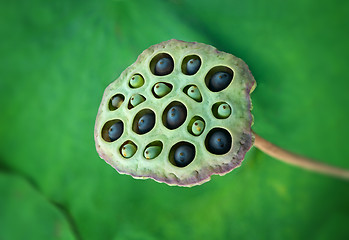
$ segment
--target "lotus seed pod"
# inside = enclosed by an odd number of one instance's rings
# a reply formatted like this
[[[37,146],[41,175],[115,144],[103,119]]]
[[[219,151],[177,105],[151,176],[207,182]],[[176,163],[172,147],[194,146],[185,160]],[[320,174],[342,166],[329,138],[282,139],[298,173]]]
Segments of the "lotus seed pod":
[[[113,96],[111,102],[113,107],[117,109],[118,108],[120,107],[123,102],[123,98],[119,95],[115,95],[117,96]]]
[[[251,129],[252,121],[250,93],[254,90],[256,83],[246,64],[240,59],[228,53],[222,52],[209,45],[175,40],[170,40],[150,47],[137,57],[137,61],[123,71],[118,78],[106,88],[97,114],[94,134],[97,151],[102,158],[119,172],[141,179],[150,178],[170,185],[187,186],[199,185],[210,180],[211,176],[216,174],[223,175],[240,166],[246,153],[252,147],[254,139]],[[144,84],[136,89],[146,100],[135,108],[120,107],[116,112],[110,109],[112,96],[122,93],[125,99],[130,99],[136,92],[129,80],[137,73],[142,73]],[[109,141],[107,126],[116,119],[123,123],[121,134],[113,141]],[[214,105],[221,102],[229,104],[234,103],[234,112],[239,114],[230,114],[228,118],[215,117],[219,106]],[[161,153],[152,160],[146,160],[145,150],[149,147],[149,143],[156,141],[162,142]],[[172,85],[171,93],[160,99],[156,94],[154,87],[160,81],[167,86]],[[121,148],[125,142],[133,142],[137,150],[134,155],[126,159],[122,154]],[[201,66],[195,71],[195,76],[187,74],[188,67],[185,59],[189,59],[201,59]],[[186,87],[194,85],[199,89],[202,101],[197,101],[191,96]],[[192,123],[199,120],[204,123],[204,129],[202,133],[197,135]],[[167,115],[171,108],[180,105],[185,111],[179,110],[177,115]],[[169,127],[169,123],[175,126]]]
[[[218,108],[218,116],[221,118],[225,118],[229,117],[229,116],[231,113],[231,109],[229,105],[225,103],[221,104],[220,104]]]
[[[203,131],[205,127],[205,126],[204,122],[200,120],[196,120],[193,124],[192,127],[192,131],[194,135],[200,135]]]
[[[138,88],[142,86],[143,86],[144,82],[144,80],[142,76],[137,74],[135,75],[133,75],[130,80],[130,86],[134,88]]]
[[[130,104],[134,107],[145,101],[145,98],[139,94],[136,94],[132,95],[132,96],[130,100]]]
[[[159,155],[161,151],[161,147],[159,146],[151,146],[147,148],[146,148],[144,152],[144,157],[147,159],[153,159]]]
[[[200,92],[198,88],[195,86],[191,86],[188,90],[187,95],[188,93],[188,97],[189,96],[195,100],[199,102],[202,101],[202,97]]]
[[[169,93],[171,90],[166,84],[162,83],[157,83],[154,87],[154,93],[155,93],[157,97],[162,97]]]
[[[126,158],[128,158],[132,157],[135,153],[137,149],[135,145],[131,143],[126,143],[128,144],[123,145],[121,149],[121,151],[122,155]]]

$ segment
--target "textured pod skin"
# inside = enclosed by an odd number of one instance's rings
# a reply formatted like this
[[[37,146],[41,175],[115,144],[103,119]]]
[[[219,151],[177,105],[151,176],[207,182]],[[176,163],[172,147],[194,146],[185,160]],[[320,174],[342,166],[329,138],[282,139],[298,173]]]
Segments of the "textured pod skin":
[[[135,178],[149,178],[172,185],[187,186],[198,185],[210,180],[210,176],[214,174],[224,175],[240,165],[247,151],[252,147],[254,139],[251,129],[253,121],[251,110],[252,106],[250,96],[256,85],[254,78],[245,63],[240,59],[230,54],[222,52],[211,46],[201,43],[170,40],[153,46],[147,49],[138,57],[137,61],[121,73],[120,77],[110,84],[106,89],[96,118],[94,135],[97,150],[101,158],[115,168],[119,173],[131,175]],[[225,128],[232,136],[232,146],[228,153],[221,155],[216,155],[209,152],[205,145],[205,139],[209,131],[215,128]],[[170,130],[165,127],[162,120],[163,111],[170,103],[175,101],[183,103],[187,109],[187,119],[178,129]],[[234,73],[232,81],[226,88],[217,93],[209,90],[205,81],[210,70],[218,66],[229,67]],[[171,147],[182,141],[189,142],[195,146],[196,152],[194,160],[187,166],[182,168],[176,167],[169,158]],[[156,114],[155,127],[149,132],[143,135],[139,135],[132,130],[132,122],[138,112],[144,109],[150,109]],[[153,58],[162,53],[169,54],[174,60],[174,70],[167,76],[155,76],[150,69],[150,63]],[[115,111],[109,111],[108,104],[114,94],[123,94],[127,100],[135,93],[142,93],[147,100],[140,105],[128,110],[125,103]],[[125,123],[124,132],[118,140],[113,142],[107,142],[102,137],[102,129],[105,123],[113,119],[120,119]],[[200,57],[202,64],[198,72],[193,76],[183,74],[181,67],[183,59],[189,55],[196,55]],[[225,102],[234,108],[234,113],[225,119],[218,119],[213,116],[211,109],[216,102]],[[205,120],[205,130],[200,136],[195,136],[189,133],[187,129],[189,122],[197,114]],[[151,160],[144,159],[143,152],[146,146],[152,141],[159,141],[163,142],[163,148],[159,156]],[[152,88],[161,78],[161,82],[167,82],[173,85],[172,91],[167,95],[159,100],[152,94]],[[136,144],[139,150],[130,158],[125,160],[117,150],[126,140],[130,140]],[[183,92],[184,86],[193,85],[198,87],[202,96],[202,102],[196,102]],[[143,86],[137,89],[130,89],[128,80],[135,74],[141,74],[144,78],[145,82]]]

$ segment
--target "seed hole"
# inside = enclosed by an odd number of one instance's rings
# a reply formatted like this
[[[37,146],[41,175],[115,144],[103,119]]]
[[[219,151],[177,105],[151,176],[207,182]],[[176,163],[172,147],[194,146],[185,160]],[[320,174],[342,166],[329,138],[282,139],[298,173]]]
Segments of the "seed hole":
[[[188,126],[187,127],[187,131],[192,135],[196,136],[200,136],[203,132],[205,128],[205,122],[203,118],[199,116],[194,116],[189,122]]]
[[[163,82],[159,82],[155,84],[152,89],[152,92],[155,98],[161,98],[165,96],[171,92],[173,88],[172,84],[167,83]]]
[[[149,143],[146,147],[144,151],[144,158],[149,159],[153,159],[160,155],[162,151],[163,147],[163,143],[160,141],[156,141]]]
[[[132,95],[128,103],[128,109],[131,109],[137,106],[145,101],[146,101],[146,99],[143,95],[139,94],[135,94],[133,95]]]
[[[199,56],[195,55],[190,55],[188,56],[187,56],[183,59],[181,67],[182,71],[185,75],[192,75],[196,74],[199,70],[201,65],[201,60]]]
[[[109,110],[113,111],[117,109],[121,106],[124,101],[125,97],[121,94],[117,94],[115,95],[110,99],[109,104]]]
[[[218,92],[223,90],[227,88],[231,83],[233,79],[234,75],[234,74],[233,70],[225,66],[216,66],[211,69],[207,74],[205,78],[205,81],[207,88],[213,92]]]
[[[221,155],[225,154],[229,152],[232,146],[232,139],[231,135],[226,129],[220,128],[213,128],[207,135],[205,139],[205,146],[208,151],[213,154],[217,155]]]
[[[195,146],[188,142],[182,141],[180,142],[175,144],[171,149],[169,155],[169,160],[174,166],[181,167],[185,167],[189,165],[194,159],[196,154],[195,150]]]
[[[111,120],[105,123],[101,131],[101,135],[103,139],[107,142],[111,142],[115,141],[120,138],[123,133],[124,129],[124,125],[122,121],[118,119],[113,119],[115,120]]]
[[[187,110],[184,104],[180,102],[176,101],[173,101],[175,102],[170,103],[165,109],[162,116],[162,119],[164,126],[171,130],[175,129],[179,127],[185,122],[187,115]]]
[[[229,117],[232,114],[233,110],[231,106],[228,103],[224,102],[216,102],[212,107],[212,112],[214,116],[218,119],[225,119]]]
[[[160,76],[164,76],[169,74],[172,73],[172,72],[174,68],[174,62],[172,57],[167,53],[161,53],[153,57],[153,58],[150,63],[150,71],[155,75]]]
[[[130,140],[127,140],[121,145],[120,150],[119,149],[121,155],[125,158],[131,158],[136,152],[138,148],[136,144]]]
[[[138,134],[145,134],[151,131],[153,128],[155,124],[155,114],[152,110],[148,109],[144,109],[137,113],[133,121],[132,128],[133,131]]]
[[[192,99],[196,101],[197,102],[202,102],[202,97],[201,93],[199,89],[196,85],[189,85],[185,87],[184,86],[183,92]]]
[[[138,88],[143,86],[145,81],[144,82],[144,77],[140,74],[136,74],[132,76],[129,81],[129,87],[134,88]]]

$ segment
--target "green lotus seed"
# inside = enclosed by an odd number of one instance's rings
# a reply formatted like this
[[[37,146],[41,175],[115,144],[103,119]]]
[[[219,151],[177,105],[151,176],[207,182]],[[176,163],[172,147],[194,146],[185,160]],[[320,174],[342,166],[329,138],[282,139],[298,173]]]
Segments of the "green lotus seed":
[[[192,131],[194,135],[199,135],[203,132],[205,125],[205,123],[201,120],[197,120],[193,123],[192,127]]]
[[[123,98],[119,95],[115,95],[117,96],[113,96],[111,100],[111,103],[113,107],[117,109],[118,108],[120,107],[123,102]]]
[[[147,159],[153,159],[159,155],[161,151],[161,147],[159,146],[151,146],[147,148],[146,149],[144,152],[144,157]]]
[[[133,143],[130,143],[123,145],[121,149],[121,151],[122,155],[126,158],[128,158],[132,157],[135,153],[137,149],[135,145]]]
[[[134,94],[134,96],[133,94],[130,100],[130,104],[134,107],[141,103],[145,101],[145,99],[142,95],[138,94]]]
[[[169,93],[171,91],[171,87],[170,89],[166,84],[162,83],[157,83],[154,87],[154,92],[158,97],[162,97]]]
[[[222,118],[227,118],[231,113],[231,109],[229,105],[225,103],[223,103],[219,105],[218,110],[218,116]]]
[[[201,94],[199,90],[196,86],[192,86],[188,89],[187,93],[188,95],[189,96],[195,100],[198,101],[202,101],[202,99]]]
[[[144,84],[144,80],[142,76],[140,75],[133,75],[130,80],[130,84],[133,88],[137,88],[140,87]]]

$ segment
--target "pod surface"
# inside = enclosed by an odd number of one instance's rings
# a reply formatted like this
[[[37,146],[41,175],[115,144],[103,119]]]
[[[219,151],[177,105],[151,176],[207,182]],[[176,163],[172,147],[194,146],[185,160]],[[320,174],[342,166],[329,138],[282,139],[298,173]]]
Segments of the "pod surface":
[[[150,47],[141,54],[135,63],[122,72],[120,76],[106,88],[97,115],[94,133],[96,148],[101,158],[111,165],[120,173],[131,175],[136,178],[149,178],[172,185],[187,186],[198,185],[209,180],[211,175],[215,174],[224,175],[240,165],[246,153],[253,144],[251,105],[250,93],[254,90],[256,83],[246,64],[240,59],[230,54],[220,51],[209,45],[193,42],[186,42],[173,39]],[[208,151],[209,135],[216,129],[224,129],[230,134],[232,141],[230,149],[226,154],[220,155],[213,154]],[[185,167],[175,166],[173,159],[173,147],[182,142],[187,142],[193,145],[195,149],[195,155],[193,161]],[[165,111],[178,102],[184,105],[187,111],[186,120],[176,129],[167,129],[166,124]],[[106,123],[113,120],[121,120],[125,124],[123,134],[115,142],[109,142],[103,139],[103,130]],[[150,111],[155,112],[155,126],[145,134],[138,134],[134,129],[133,123],[135,119],[142,117],[140,113]],[[123,95],[126,101],[130,99],[132,94],[143,94],[147,100],[129,110],[125,101],[116,110],[112,110],[108,107],[112,97],[118,94]],[[224,71],[231,74],[232,78],[225,88],[216,92],[209,90],[210,79],[215,73]],[[188,75],[183,72],[183,58],[194,55],[201,59],[201,66],[194,75]],[[234,108],[234,113],[225,119],[217,119],[212,112],[212,106],[218,102],[225,102]],[[154,71],[157,61],[164,56],[170,56],[173,61],[173,69],[168,75],[159,75]],[[200,116],[205,122],[205,129],[199,137],[188,132],[189,120],[196,116]],[[159,156],[150,160],[143,156],[144,150],[148,144],[155,141],[159,141],[163,143],[161,152]],[[171,84],[173,88],[167,95],[160,99],[154,96],[153,86],[160,81]],[[119,150],[125,141],[132,141],[138,149],[132,157],[125,159],[121,154]],[[183,90],[188,85],[196,85],[202,96],[202,102],[197,102],[186,94]],[[142,75],[144,83],[141,87],[134,89],[130,88],[129,79],[136,74]]]

